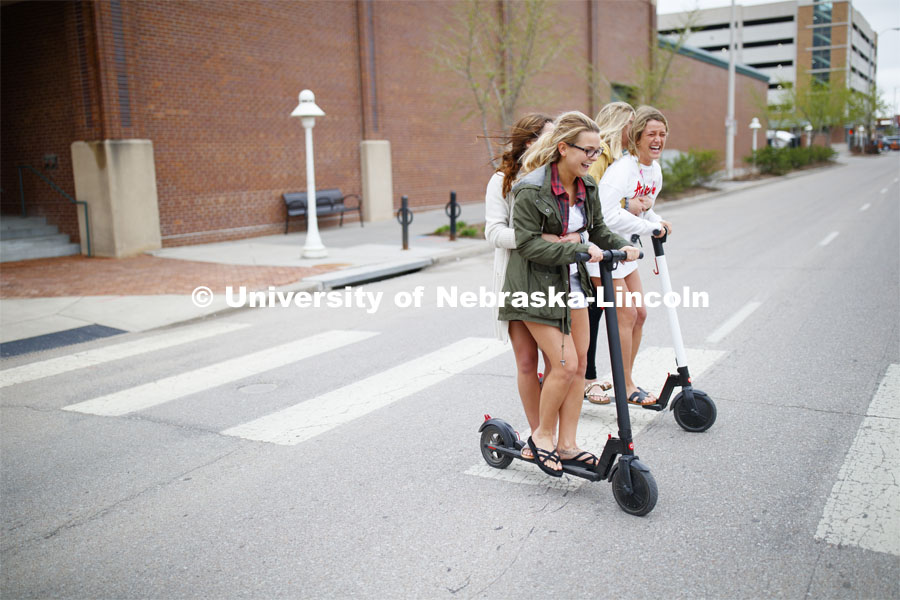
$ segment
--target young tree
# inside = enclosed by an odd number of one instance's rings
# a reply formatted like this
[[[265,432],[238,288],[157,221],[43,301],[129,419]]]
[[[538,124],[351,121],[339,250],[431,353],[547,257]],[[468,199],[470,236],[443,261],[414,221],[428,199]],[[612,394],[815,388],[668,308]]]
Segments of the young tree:
[[[847,114],[848,118],[848,122],[859,124],[865,126],[869,140],[874,142],[875,138],[876,122],[879,114],[887,114],[890,108],[888,104],[883,101],[880,91],[876,88],[873,88],[870,93],[862,93],[854,90],[850,92],[849,97]]]
[[[554,34],[555,16],[551,0],[503,0],[499,3],[485,0],[463,0],[453,6],[453,18],[432,53],[433,58],[439,66],[464,80],[472,96],[474,107],[466,113],[466,118],[476,115],[480,118],[487,150],[496,168],[497,164],[491,144],[490,123],[499,123],[505,132],[515,123],[518,105],[524,101],[540,103],[530,82],[555,58],[565,49],[568,37]]]
[[[798,77],[797,84],[791,89],[788,98],[800,120],[807,122],[812,127],[811,144],[819,133],[823,133],[832,127],[843,125],[846,118],[850,94],[846,87],[842,85],[832,85],[809,76]]]

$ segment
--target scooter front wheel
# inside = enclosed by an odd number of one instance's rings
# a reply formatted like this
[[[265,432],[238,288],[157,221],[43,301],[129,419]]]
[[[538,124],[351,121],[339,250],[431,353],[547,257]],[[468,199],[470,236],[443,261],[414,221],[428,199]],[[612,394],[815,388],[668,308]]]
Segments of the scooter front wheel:
[[[504,439],[499,428],[495,425],[487,425],[482,432],[480,446],[483,457],[489,466],[499,469],[504,469],[512,463],[513,459],[511,456],[498,452],[491,448],[505,447]]]
[[[630,493],[625,489],[624,472],[621,468],[616,470],[611,481],[613,494],[620,508],[627,513],[637,516],[643,516],[652,511],[656,504],[658,496],[658,489],[654,478],[650,472],[630,468],[631,486]]]
[[[702,432],[708,430],[715,422],[717,415],[717,409],[711,398],[705,393],[696,389],[692,389],[697,410],[692,410],[685,398],[683,392],[679,392],[674,399],[672,407],[675,420],[684,430],[691,432]]]

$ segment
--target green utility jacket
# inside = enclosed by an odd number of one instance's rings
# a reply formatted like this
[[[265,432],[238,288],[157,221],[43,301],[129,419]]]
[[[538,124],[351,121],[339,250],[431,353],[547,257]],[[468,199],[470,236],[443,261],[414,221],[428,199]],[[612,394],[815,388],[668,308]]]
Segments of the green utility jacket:
[[[557,293],[564,291],[566,301],[569,288],[568,265],[574,262],[576,252],[588,252],[588,243],[551,243],[540,238],[542,233],[561,235],[563,231],[559,206],[551,191],[551,170],[547,164],[527,174],[513,187],[514,197],[513,222],[516,238],[516,249],[511,252],[503,289],[511,295],[517,292],[526,292],[530,299],[535,292],[541,293],[548,301],[544,307],[533,306],[533,301],[522,307],[510,296],[504,297],[499,312],[499,319],[507,321],[518,320],[528,321],[555,326],[567,335],[572,327],[569,306],[550,306],[550,287]],[[588,240],[602,249],[619,249],[629,244],[624,239],[610,231],[604,223],[596,183],[592,177],[586,175],[583,179],[587,193],[584,207]],[[594,294],[594,288],[582,262],[578,266],[582,289],[589,295]]]

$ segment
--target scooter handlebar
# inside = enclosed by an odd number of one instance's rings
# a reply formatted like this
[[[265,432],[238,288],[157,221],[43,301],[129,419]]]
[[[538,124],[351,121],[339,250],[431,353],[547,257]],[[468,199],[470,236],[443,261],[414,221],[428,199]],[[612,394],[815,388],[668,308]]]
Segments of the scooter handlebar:
[[[623,250],[603,250],[603,261],[625,262],[626,254]],[[590,260],[591,256],[589,253],[583,252],[577,252],[574,259],[578,262],[586,262]],[[643,251],[639,251],[639,258],[643,258]]]

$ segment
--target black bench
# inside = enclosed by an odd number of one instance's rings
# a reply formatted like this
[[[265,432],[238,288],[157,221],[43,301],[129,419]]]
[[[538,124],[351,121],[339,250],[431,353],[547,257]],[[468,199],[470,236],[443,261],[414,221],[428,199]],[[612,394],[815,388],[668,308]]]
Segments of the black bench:
[[[316,217],[340,214],[340,227],[343,223],[343,216],[345,212],[358,211],[361,226],[363,226],[361,207],[362,203],[360,197],[355,194],[343,195],[340,189],[316,190]],[[286,207],[285,234],[288,234],[289,219],[293,216],[303,216],[308,219],[307,192],[296,192],[282,194]],[[351,198],[356,198],[356,206],[347,206],[344,201]]]

